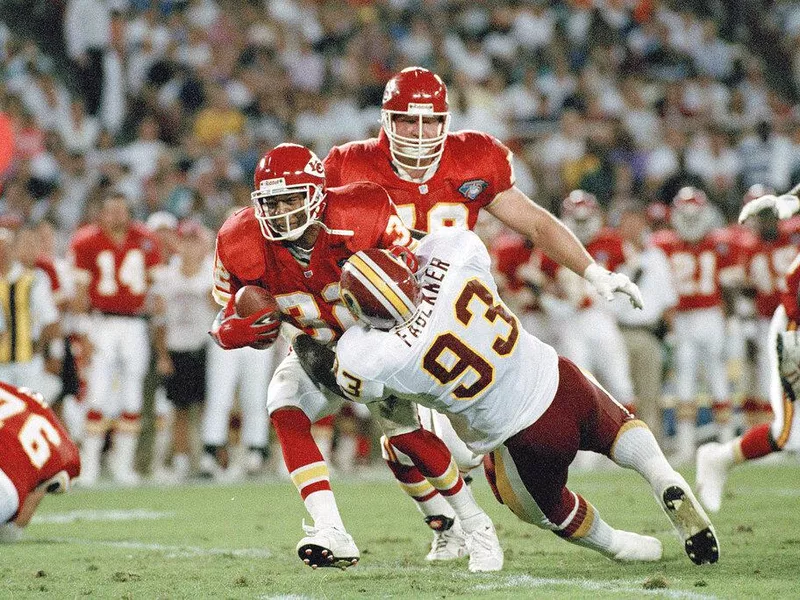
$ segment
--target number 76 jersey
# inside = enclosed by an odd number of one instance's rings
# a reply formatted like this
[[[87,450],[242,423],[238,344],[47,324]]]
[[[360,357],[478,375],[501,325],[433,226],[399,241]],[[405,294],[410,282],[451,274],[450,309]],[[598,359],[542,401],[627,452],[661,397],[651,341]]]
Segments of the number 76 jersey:
[[[391,395],[429,407],[446,414],[460,438],[476,453],[486,453],[537,420],[552,402],[558,383],[558,358],[555,350],[526,332],[500,299],[490,271],[490,257],[479,237],[470,231],[454,228],[438,230],[423,239],[417,253],[423,266],[417,275],[422,286],[423,298],[412,320],[387,332],[359,327],[352,327],[344,333],[337,347],[337,382],[351,400],[368,403]]]

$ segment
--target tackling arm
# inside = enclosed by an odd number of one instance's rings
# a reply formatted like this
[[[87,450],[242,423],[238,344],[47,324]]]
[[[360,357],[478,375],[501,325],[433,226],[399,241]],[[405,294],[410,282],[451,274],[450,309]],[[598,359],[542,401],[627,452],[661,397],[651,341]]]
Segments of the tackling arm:
[[[589,281],[606,300],[613,300],[615,292],[620,292],[628,296],[634,306],[640,309],[643,304],[639,288],[624,274],[610,272],[596,263],[571,231],[550,213],[536,204],[515,186],[497,195],[493,201],[486,207],[488,211],[506,225],[515,231],[526,236],[552,259]]]

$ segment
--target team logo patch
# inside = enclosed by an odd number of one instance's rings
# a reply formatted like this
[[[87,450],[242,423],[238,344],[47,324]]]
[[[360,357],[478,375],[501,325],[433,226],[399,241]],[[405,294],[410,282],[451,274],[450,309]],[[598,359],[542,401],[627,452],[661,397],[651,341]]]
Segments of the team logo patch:
[[[474,180],[470,180],[463,183],[458,190],[463,196],[470,200],[474,200],[490,185],[485,180],[479,179]]]

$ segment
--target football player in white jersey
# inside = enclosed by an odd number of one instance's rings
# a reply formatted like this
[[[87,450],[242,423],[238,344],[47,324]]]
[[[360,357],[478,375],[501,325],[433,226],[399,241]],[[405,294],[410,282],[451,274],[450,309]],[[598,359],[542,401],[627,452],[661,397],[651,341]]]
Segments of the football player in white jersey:
[[[419,403],[447,414],[456,431],[474,453],[492,453],[487,475],[497,496],[522,520],[552,530],[562,538],[620,561],[653,561],[661,558],[662,548],[659,539],[611,528],[588,501],[566,487],[569,466],[579,449],[604,454],[621,466],[634,469],[649,482],[658,501],[674,525],[690,559],[697,564],[717,562],[720,550],[714,528],[683,477],[670,467],[650,430],[572,363],[520,327],[517,319],[499,299],[486,248],[474,232],[445,228],[424,238],[418,249],[419,268],[415,276],[401,259],[387,252],[372,249],[356,253],[344,265],[341,281],[341,297],[364,327],[352,327],[344,333],[336,349],[336,387],[351,400],[368,404],[387,399],[395,423],[414,413],[410,404]]]

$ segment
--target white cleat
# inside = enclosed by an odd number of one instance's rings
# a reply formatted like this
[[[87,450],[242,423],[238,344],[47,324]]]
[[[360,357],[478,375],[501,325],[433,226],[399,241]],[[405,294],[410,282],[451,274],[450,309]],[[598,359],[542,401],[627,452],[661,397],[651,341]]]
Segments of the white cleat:
[[[684,547],[687,555],[694,563],[699,565],[718,562],[719,556],[719,543],[713,525],[682,476],[679,480],[667,485],[657,497],[662,507],[672,523],[678,536],[684,543]]]
[[[660,560],[663,552],[661,542],[656,538],[622,530],[614,530],[610,558],[623,562],[630,562],[637,561],[648,562]]]
[[[314,569],[321,567],[337,567],[343,569],[357,564],[360,558],[360,554],[352,537],[347,532],[331,527],[327,527],[318,529],[312,526],[308,526],[303,523],[303,528],[306,535],[297,545],[298,555],[303,562]]]
[[[498,571],[502,569],[504,560],[504,555],[492,521],[486,514],[470,519],[461,525],[465,532],[466,546],[470,556],[468,568],[470,572],[485,572]]]
[[[717,443],[710,443],[702,446],[698,449],[696,463],[696,487],[699,500],[708,511],[716,513],[720,510],[724,486],[727,480],[728,472],[732,465],[732,461],[729,456],[729,452],[725,445]]]
[[[433,540],[431,544],[431,549],[424,559],[428,561],[447,561],[459,559],[468,555],[465,535],[458,521],[455,521],[449,529],[433,532]]]

